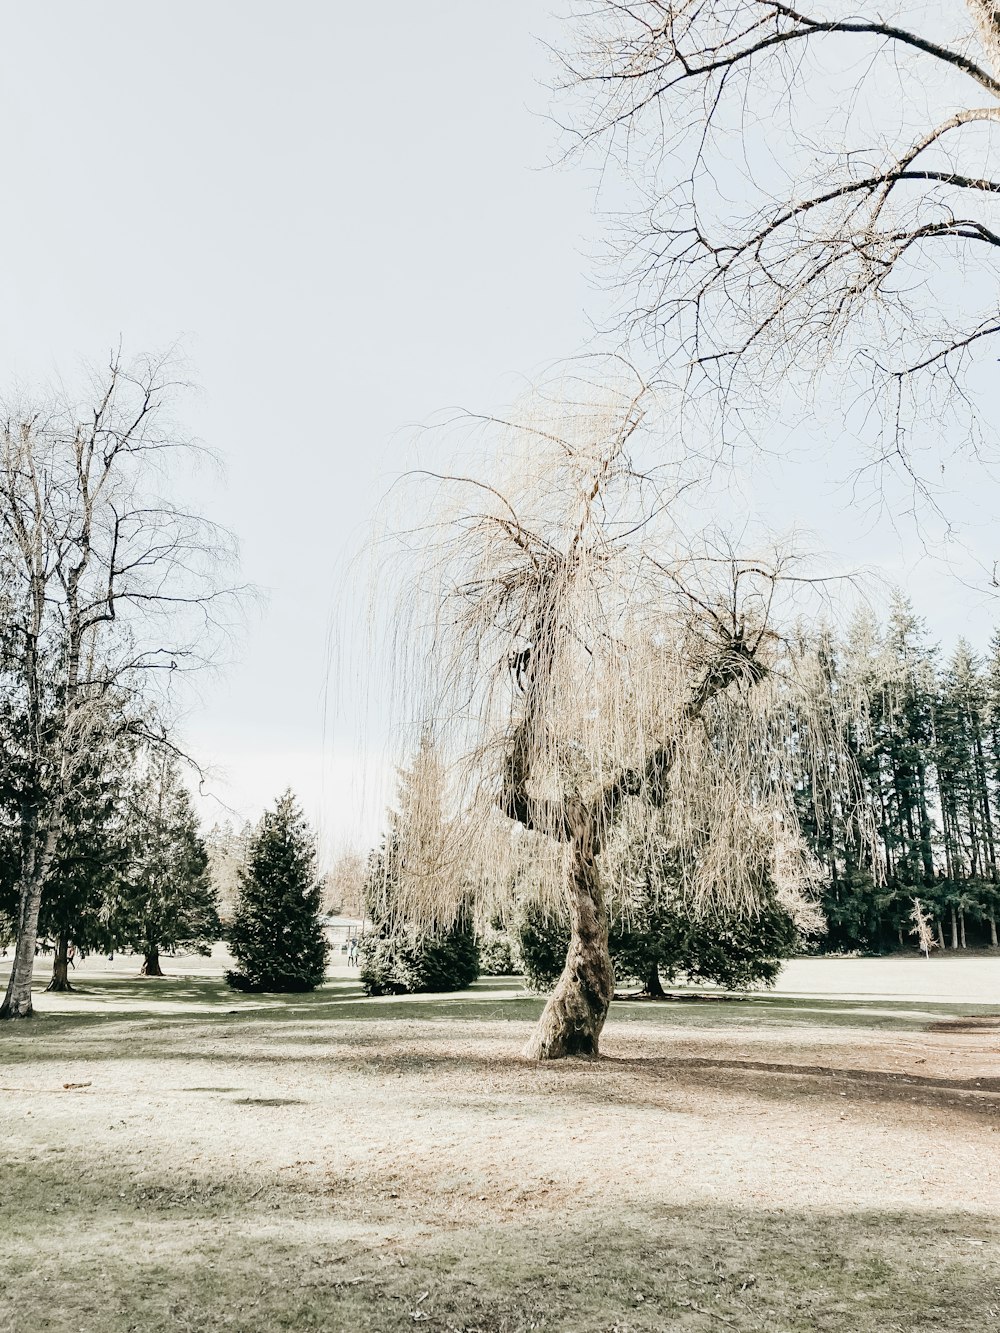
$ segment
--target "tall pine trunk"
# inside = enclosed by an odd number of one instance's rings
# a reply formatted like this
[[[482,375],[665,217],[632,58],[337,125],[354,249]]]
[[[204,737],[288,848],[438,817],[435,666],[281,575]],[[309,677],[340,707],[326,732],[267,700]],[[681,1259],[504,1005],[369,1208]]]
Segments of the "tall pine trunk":
[[[957,912],[955,906],[952,906],[950,914],[951,916],[950,924],[951,928],[951,950],[958,950],[958,931]]]
[[[532,1059],[555,1059],[571,1056],[596,1057],[599,1053],[599,1040],[614,991],[613,969],[609,950],[607,912],[596,864],[590,850],[574,840],[569,900],[571,923],[571,935],[565,967],[523,1054]]]
[[[68,973],[69,969],[68,952],[69,941],[66,932],[61,932],[57,935],[52,977],[46,989],[50,991],[69,991],[73,989],[69,981]]]

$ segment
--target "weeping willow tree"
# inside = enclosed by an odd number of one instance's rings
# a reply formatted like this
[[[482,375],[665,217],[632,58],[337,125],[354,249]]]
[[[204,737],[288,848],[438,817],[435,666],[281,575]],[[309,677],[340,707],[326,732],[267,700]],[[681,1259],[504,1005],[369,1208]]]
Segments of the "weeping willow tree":
[[[665,463],[666,405],[641,384],[610,390],[573,382],[533,396],[509,419],[482,422],[486,460],[480,475],[433,475],[433,498],[408,496],[409,524],[393,533],[403,566],[390,564],[400,596],[391,640],[396,686],[412,727],[435,732],[439,754],[447,758],[453,799],[464,811],[450,855],[467,872],[410,878],[406,916],[448,914],[448,885],[492,882],[512,829],[543,848],[550,869],[529,892],[564,892],[572,928],[565,966],[525,1054],[537,1058],[595,1054],[614,988],[602,856],[623,820],[666,837],[677,850],[691,902],[752,910],[767,868],[793,844],[775,831],[795,827],[790,758],[799,731],[811,725],[828,737],[817,746],[829,771],[837,722],[827,714],[804,715],[798,683],[806,657],[779,629],[803,589],[817,589],[779,549],[742,555],[715,530],[697,530],[699,468],[690,455]],[[652,471],[642,464],[646,455],[660,460]]]

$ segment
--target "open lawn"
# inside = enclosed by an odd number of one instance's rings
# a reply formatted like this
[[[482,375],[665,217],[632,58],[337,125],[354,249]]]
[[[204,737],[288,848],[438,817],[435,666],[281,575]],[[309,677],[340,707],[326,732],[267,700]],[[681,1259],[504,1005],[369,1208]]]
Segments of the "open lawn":
[[[0,1028],[0,1329],[17,1331],[324,1330],[640,1331],[657,1330],[872,1333],[1000,1329],[1000,958],[797,961],[782,978],[782,992],[742,1000],[615,1003],[599,1063],[528,1064],[518,1053],[542,1004],[510,981],[486,980],[459,996],[365,1001],[352,977],[340,971],[314,996],[253,997],[230,994],[213,963],[177,961],[172,979],[137,981],[132,960],[87,961],[75,995],[39,995],[37,1019]]]

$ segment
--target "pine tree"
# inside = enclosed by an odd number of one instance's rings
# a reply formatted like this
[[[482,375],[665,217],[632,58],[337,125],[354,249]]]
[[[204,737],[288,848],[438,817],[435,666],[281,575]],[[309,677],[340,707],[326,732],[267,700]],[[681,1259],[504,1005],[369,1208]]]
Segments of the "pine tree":
[[[161,977],[160,951],[188,947],[205,953],[220,934],[217,897],[208,874],[208,859],[191,801],[176,761],[167,754],[150,754],[147,765],[134,784],[129,807],[128,868],[111,909],[111,929],[116,947],[131,949],[143,955],[142,975]]]
[[[989,782],[989,727],[987,722],[989,687],[980,663],[964,640],[960,640],[940,683],[936,754],[940,791],[946,871],[943,901],[949,917],[951,948],[967,946],[967,918],[995,923],[994,899],[997,880],[997,865],[993,799]]]
[[[300,992],[314,990],[324,979],[328,945],[319,921],[322,894],[316,876],[316,856],[313,835],[290,789],[277,800],[275,810],[265,813],[250,843],[246,866],[240,871],[239,894],[229,935],[229,947],[238,967],[225,975],[231,987],[245,991]]]
[[[93,744],[87,763],[80,766],[77,779],[66,803],[63,831],[58,842],[39,915],[39,932],[54,941],[53,970],[49,991],[72,990],[69,978],[71,943],[80,955],[114,946],[112,911],[121,898],[121,886],[130,873],[136,820],[128,798],[136,747],[129,736],[108,737],[105,744]]]

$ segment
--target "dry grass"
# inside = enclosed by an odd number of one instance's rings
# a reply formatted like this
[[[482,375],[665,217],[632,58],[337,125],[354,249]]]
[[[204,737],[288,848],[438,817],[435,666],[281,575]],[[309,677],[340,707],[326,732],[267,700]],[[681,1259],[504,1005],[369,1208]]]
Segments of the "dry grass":
[[[1000,1019],[967,1000],[760,998],[741,1003],[614,1006],[602,1062],[534,1066],[516,1056],[541,1005],[508,983],[483,982],[470,994],[433,1000],[364,1001],[343,977],[312,997],[234,998],[209,975],[144,983],[87,970],[87,994],[43,997],[50,1015],[0,1031],[3,1168],[0,1329],[16,1331],[325,1330],[579,1330],[879,1333],[1000,1328]],[[928,964],[938,991],[978,990],[1000,981],[1000,960],[974,960],[968,987],[951,959]],[[875,996],[896,992],[892,969],[845,960],[843,975]],[[809,977],[839,964],[799,964],[790,989],[807,992]]]

